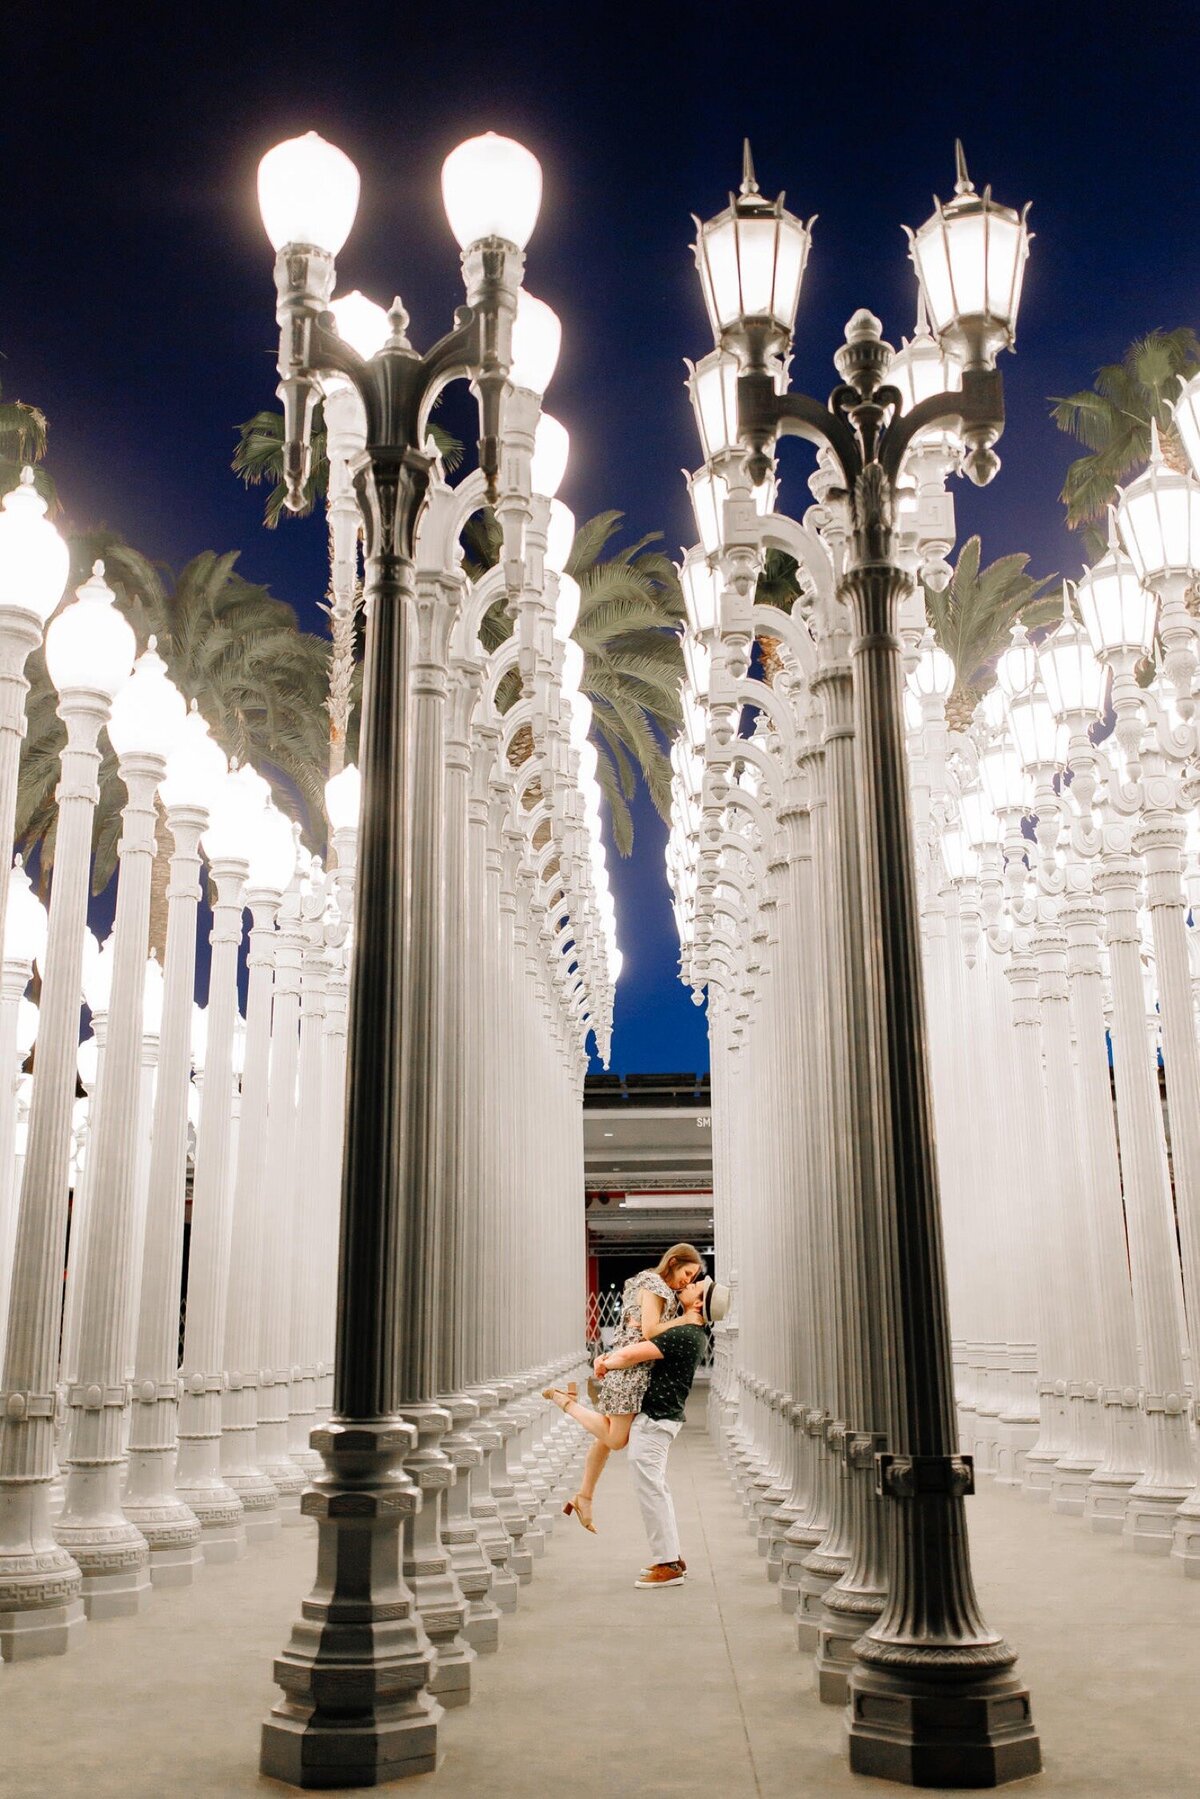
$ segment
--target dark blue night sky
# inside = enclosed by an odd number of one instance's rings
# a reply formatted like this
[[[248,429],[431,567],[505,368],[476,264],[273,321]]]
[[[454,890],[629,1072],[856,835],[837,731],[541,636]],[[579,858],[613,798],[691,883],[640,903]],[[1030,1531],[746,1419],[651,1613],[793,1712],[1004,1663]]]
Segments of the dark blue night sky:
[[[236,423],[274,400],[272,259],[258,220],[253,181],[258,157],[279,138],[316,127],[359,163],[364,201],[339,266],[339,286],[406,300],[419,346],[443,330],[461,296],[456,249],[441,212],[438,177],[442,158],[463,137],[491,128],[522,138],[543,161],[546,199],[528,257],[527,285],[563,317],[564,353],[546,404],[570,427],[574,454],[563,495],[581,519],[606,506],[624,509],[632,534],[661,529],[672,554],[695,536],[679,471],[697,456],[680,361],[711,347],[689,252],[691,211],[711,215],[737,180],[742,135],[751,135],[762,187],[818,221],[798,322],[793,380],[823,394],[846,318],[863,303],[879,312],[893,341],[912,329],[915,289],[899,224],[923,221],[933,192],[951,193],[953,137],[963,136],[973,176],[1009,204],[1031,199],[1035,233],[1016,357],[1005,359],[1010,421],[999,480],[982,495],[957,483],[959,538],[980,529],[986,558],[1026,549],[1037,573],[1077,572],[1078,548],[1062,527],[1057,492],[1072,449],[1049,422],[1046,397],[1074,390],[1148,328],[1196,322],[1200,256],[1191,85],[1196,13],[1185,5],[822,7],[532,5],[216,4],[187,9],[83,7],[5,9],[0,340],[4,394],[37,403],[50,415],[52,467],[73,526],[104,523],[175,566],[202,549],[241,549],[241,572],[268,583],[314,626],[325,585],[325,530],[318,519],[262,530],[260,490],[245,491],[228,469]],[[613,871],[625,971],[618,998],[614,1067],[623,1072],[707,1067],[703,1020],[675,979],[676,949],[662,869],[663,829],[641,803],[635,859]],[[803,510],[807,451],[785,445],[781,504]]]

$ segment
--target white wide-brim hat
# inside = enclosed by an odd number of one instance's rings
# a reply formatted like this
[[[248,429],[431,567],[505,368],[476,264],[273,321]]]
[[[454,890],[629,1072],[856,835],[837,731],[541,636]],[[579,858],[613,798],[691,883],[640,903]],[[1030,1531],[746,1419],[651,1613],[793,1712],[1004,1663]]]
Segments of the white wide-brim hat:
[[[705,1322],[710,1325],[723,1320],[728,1314],[731,1298],[730,1290],[728,1286],[709,1280],[705,1289],[702,1309]]]

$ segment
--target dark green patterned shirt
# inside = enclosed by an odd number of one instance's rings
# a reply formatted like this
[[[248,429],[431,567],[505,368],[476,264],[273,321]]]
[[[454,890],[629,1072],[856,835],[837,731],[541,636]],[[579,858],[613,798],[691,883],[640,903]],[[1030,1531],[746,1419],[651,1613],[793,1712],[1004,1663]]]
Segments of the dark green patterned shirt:
[[[686,1402],[692,1386],[696,1368],[706,1348],[707,1332],[696,1325],[676,1325],[652,1340],[663,1358],[650,1364],[650,1379],[640,1410],[651,1419],[680,1422],[684,1420]]]

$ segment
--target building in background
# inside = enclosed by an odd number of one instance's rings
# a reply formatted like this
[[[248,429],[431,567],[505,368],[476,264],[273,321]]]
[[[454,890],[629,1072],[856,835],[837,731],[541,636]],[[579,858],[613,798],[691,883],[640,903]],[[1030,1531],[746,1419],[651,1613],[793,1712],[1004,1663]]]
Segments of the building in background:
[[[608,1324],[626,1277],[657,1260],[666,1248],[678,1240],[692,1241],[708,1257],[713,1245],[711,1124],[709,1075],[671,1074],[593,1075],[587,1078],[584,1101],[585,1179],[590,1322]]]

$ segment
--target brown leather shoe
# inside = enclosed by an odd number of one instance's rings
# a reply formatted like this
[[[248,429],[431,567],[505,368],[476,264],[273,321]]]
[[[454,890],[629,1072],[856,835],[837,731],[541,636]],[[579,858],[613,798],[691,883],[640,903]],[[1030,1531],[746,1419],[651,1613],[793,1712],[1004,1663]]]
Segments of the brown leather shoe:
[[[657,1564],[644,1571],[635,1582],[636,1588],[658,1588],[682,1584],[686,1579],[686,1570],[682,1560],[669,1563]]]
[[[640,1569],[640,1576],[644,1577],[650,1573],[652,1567],[657,1565],[649,1565]],[[679,1558],[677,1565],[686,1574],[687,1570],[687,1566],[686,1562],[683,1558]]]

